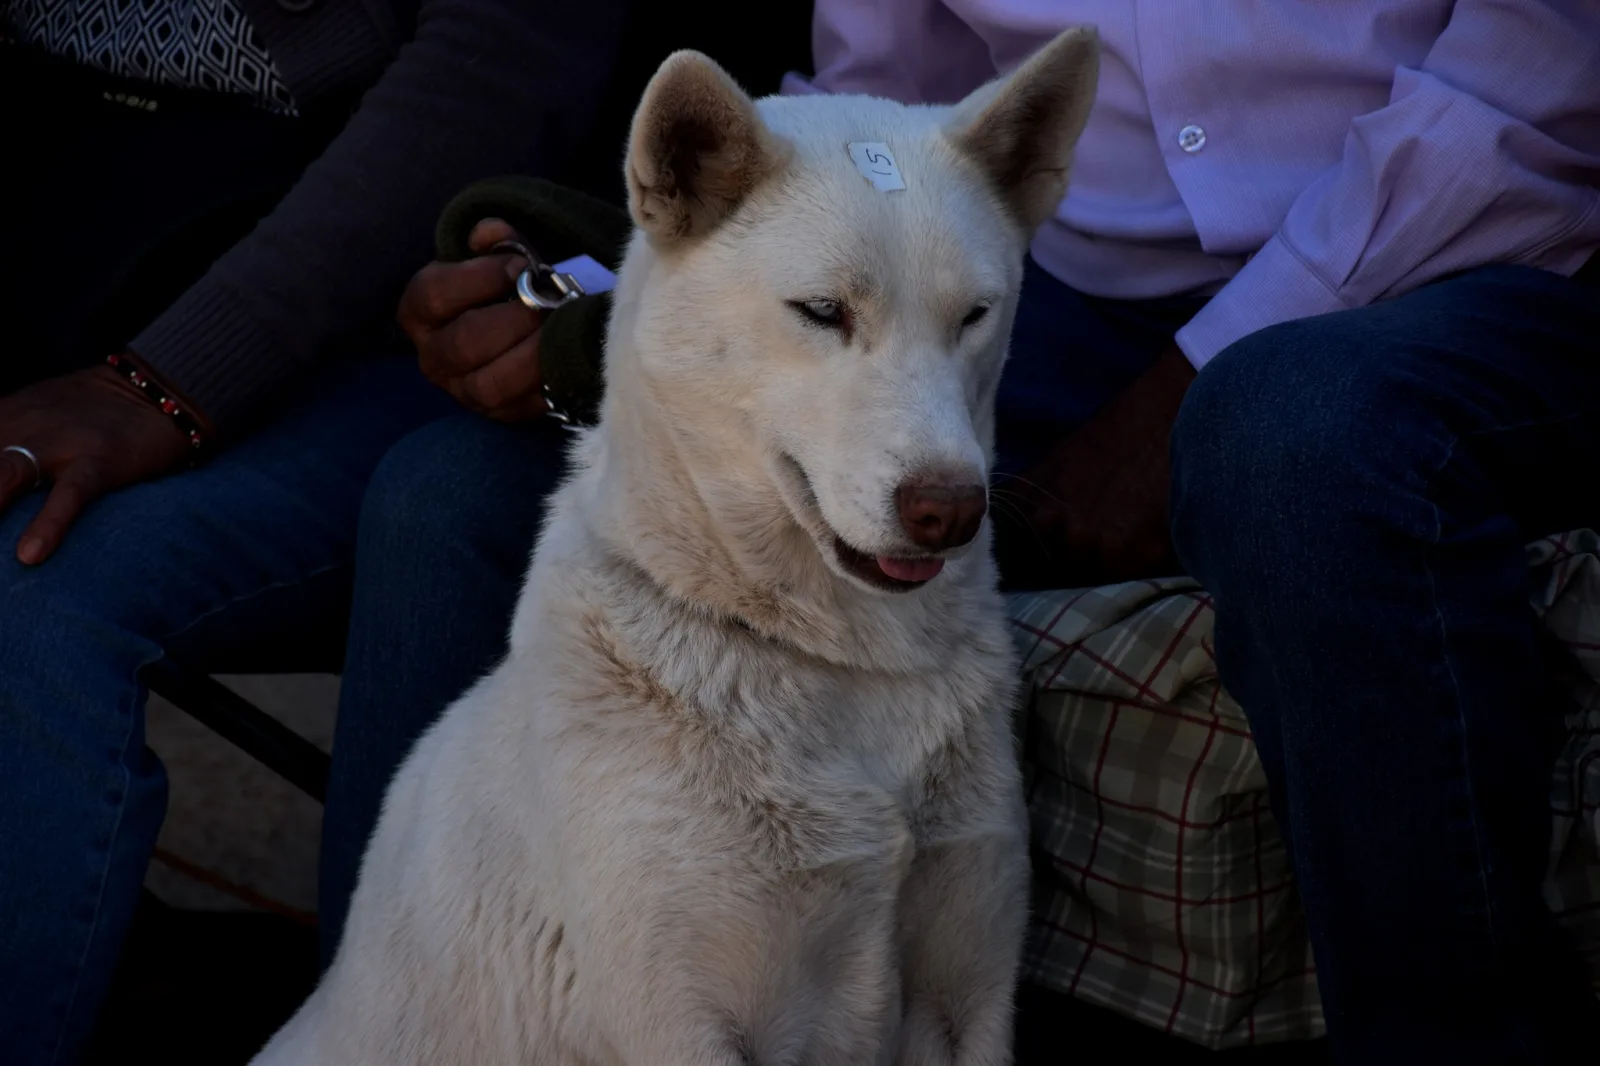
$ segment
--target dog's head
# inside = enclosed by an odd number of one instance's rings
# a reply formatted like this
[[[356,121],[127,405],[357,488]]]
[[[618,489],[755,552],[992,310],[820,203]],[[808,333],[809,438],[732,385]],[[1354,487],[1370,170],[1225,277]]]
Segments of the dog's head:
[[[631,212],[643,235],[630,259],[633,330],[642,367],[675,418],[720,422],[723,441],[731,425],[836,574],[879,590],[905,591],[927,582],[983,533],[996,390],[1011,328],[1028,237],[1054,211],[1064,193],[1072,154],[1095,94],[1098,42],[1092,29],[1074,29],[1060,35],[1013,74],[984,87],[953,107],[911,107],[868,97],[804,96],[752,100],[712,61],[688,51],[668,58],[649,86],[634,120],[626,166]]]

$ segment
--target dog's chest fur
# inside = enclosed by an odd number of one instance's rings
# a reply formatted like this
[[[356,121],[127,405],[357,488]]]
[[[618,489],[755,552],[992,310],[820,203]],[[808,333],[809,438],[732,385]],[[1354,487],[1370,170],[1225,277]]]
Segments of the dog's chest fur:
[[[987,792],[1007,788],[1014,776],[1008,721],[1014,690],[1012,657],[997,596],[931,637],[942,643],[922,669],[870,671],[834,664],[754,632],[734,620],[677,601],[636,579],[614,584],[600,566],[585,581],[583,569],[566,571],[566,581],[588,584],[588,595],[572,596],[570,586],[535,628],[543,635],[528,655],[551,675],[558,698],[546,705],[552,750],[584,751],[622,775],[647,777],[675,803],[695,811],[707,828],[773,871],[798,870],[925,846],[932,840],[979,830],[971,821],[997,809]],[[537,593],[529,610],[541,611]]]

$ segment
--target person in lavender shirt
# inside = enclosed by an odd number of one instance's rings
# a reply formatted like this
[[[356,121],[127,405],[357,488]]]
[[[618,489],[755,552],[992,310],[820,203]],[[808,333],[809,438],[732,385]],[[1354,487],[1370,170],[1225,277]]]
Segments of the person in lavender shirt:
[[[929,103],[952,102],[1071,23],[1096,23],[1104,43],[1101,87],[1060,212],[1034,242],[999,404],[999,467],[1029,523],[996,522],[1003,574],[1011,587],[1080,585],[1185,569],[1215,594],[1218,669],[1250,717],[1307,914],[1334,1055],[1344,1063],[1547,1063],[1595,1040],[1600,1011],[1541,899],[1552,732],[1558,717],[1526,599],[1523,544],[1541,535],[1600,522],[1600,491],[1589,476],[1600,442],[1600,7],[1589,0],[1283,0],[1269,5],[1209,0],[819,0],[814,19],[814,77],[791,76],[785,90],[866,93]],[[381,466],[366,499],[351,654],[337,742],[344,767],[367,766],[330,807],[346,852],[359,853],[387,775],[431,718],[497,657],[540,509],[536,492],[556,475],[535,431],[461,416],[417,432]],[[471,263],[418,276],[437,309],[478,304]],[[454,336],[490,363],[507,338]],[[336,929],[346,883],[325,886],[325,919]]]

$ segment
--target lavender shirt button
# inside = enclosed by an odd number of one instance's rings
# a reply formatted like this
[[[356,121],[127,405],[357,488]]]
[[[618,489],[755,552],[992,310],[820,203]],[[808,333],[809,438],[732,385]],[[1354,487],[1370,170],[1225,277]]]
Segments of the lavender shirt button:
[[[1205,146],[1207,138],[1204,129],[1200,126],[1191,124],[1184,127],[1178,133],[1178,143],[1181,149],[1188,153],[1194,153],[1199,151]]]

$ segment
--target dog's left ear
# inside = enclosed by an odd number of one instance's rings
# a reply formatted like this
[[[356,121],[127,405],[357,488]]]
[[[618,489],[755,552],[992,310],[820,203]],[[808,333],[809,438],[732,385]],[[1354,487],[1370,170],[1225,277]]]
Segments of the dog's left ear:
[[[649,83],[633,121],[625,167],[632,215],[637,225],[658,241],[673,242],[709,232],[779,165],[782,155],[778,143],[759,116],[751,99],[718,64],[698,52],[680,50],[667,58]]]
[[[1099,37],[1094,27],[1083,26],[1066,29],[1010,75],[981,87],[953,108],[946,126],[947,134],[958,149],[978,163],[1023,227],[1031,232],[1053,215],[1066,191],[1074,147],[1087,122],[1096,91],[1098,76]]]

